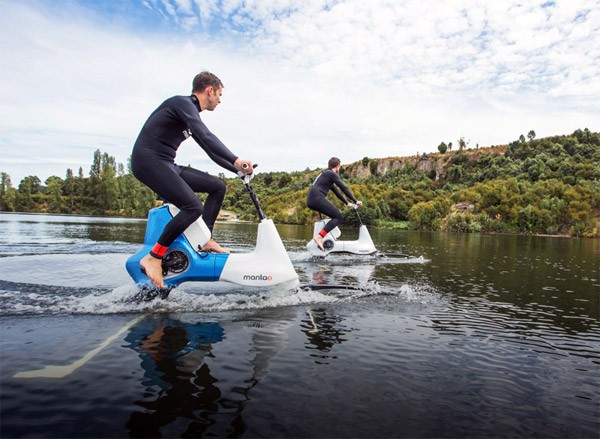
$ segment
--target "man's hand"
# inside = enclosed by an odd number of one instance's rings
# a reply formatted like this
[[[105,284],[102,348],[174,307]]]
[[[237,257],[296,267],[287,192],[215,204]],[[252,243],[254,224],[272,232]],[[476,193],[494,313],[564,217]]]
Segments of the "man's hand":
[[[248,175],[253,173],[253,166],[252,162],[247,160],[243,160],[238,157],[233,164],[235,164],[234,165],[238,171],[245,175]]]

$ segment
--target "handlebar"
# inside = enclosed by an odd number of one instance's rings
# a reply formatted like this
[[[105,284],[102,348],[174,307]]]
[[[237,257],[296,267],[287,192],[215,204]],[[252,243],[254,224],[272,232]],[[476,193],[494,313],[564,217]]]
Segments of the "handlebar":
[[[245,174],[241,171],[238,171],[237,173],[239,177],[243,179],[245,184],[248,184],[253,177],[254,177],[254,173],[253,172],[249,174]],[[244,163],[242,165],[243,170],[244,169],[248,169],[248,164]],[[257,164],[253,164],[253,169],[257,167],[259,165]]]
[[[242,179],[249,194],[257,211],[259,217],[261,221],[267,218],[262,210],[259,202],[250,184],[250,180],[255,176],[253,172],[249,174],[245,174],[239,170],[238,174]],[[243,163],[242,168],[244,169],[248,169],[248,165]],[[255,168],[259,165],[253,163],[253,168]]]

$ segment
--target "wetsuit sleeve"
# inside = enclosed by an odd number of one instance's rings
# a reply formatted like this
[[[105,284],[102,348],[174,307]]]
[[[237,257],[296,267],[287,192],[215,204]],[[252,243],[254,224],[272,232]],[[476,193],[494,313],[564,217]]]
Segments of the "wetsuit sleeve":
[[[343,192],[353,203],[357,203],[356,199],[350,190],[342,181],[340,177],[339,177],[336,173],[334,182]],[[332,188],[338,197],[339,198],[346,204],[348,204],[347,203],[342,196],[337,194],[335,190],[336,189],[337,189],[334,185]]]
[[[205,126],[195,108],[190,104],[190,109],[180,109],[184,112],[184,117],[192,133],[192,137],[202,148],[213,161],[222,167],[237,174],[237,170],[233,164],[238,157],[234,154]]]
[[[335,194],[337,198],[345,204],[348,204],[348,202],[343,196],[339,189],[335,186],[332,186],[331,191]]]
[[[211,159],[220,166],[237,174],[237,170],[233,164],[238,157],[230,151],[203,123],[198,116],[198,119],[191,125],[192,136],[196,142],[200,145]]]

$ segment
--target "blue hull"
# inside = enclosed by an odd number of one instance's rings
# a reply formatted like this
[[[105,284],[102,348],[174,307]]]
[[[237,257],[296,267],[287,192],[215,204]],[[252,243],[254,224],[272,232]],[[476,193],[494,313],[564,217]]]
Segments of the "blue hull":
[[[229,256],[228,254],[198,253],[192,246],[186,237],[182,233],[173,243],[166,254],[176,251],[182,251],[189,259],[187,268],[181,274],[167,274],[164,279],[165,286],[171,288],[187,281],[218,281]],[[140,260],[150,252],[166,225],[173,218],[166,205],[150,210],[143,247],[126,261],[126,268],[129,274],[138,285],[150,284],[150,279],[141,271]]]

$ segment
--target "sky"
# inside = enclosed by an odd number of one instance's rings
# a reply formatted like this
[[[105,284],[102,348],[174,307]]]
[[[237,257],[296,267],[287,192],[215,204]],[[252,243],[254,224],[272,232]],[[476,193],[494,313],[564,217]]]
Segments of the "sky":
[[[221,103],[214,112],[201,112],[202,121],[237,155],[259,164],[257,171],[299,171],[325,167],[330,156],[340,157],[342,164],[368,158],[397,157],[438,151],[436,146],[464,138],[470,148],[507,144],[534,129],[537,138],[571,133],[584,128],[600,132],[600,0],[330,0],[0,0],[0,172],[8,173],[15,188],[25,176],[36,175],[43,183],[50,175],[65,178],[68,168],[88,176],[95,149],[108,154],[125,165],[140,129],[151,112],[169,96],[190,94],[192,78],[203,69],[213,72],[225,83]],[[178,150],[177,163],[216,173],[230,173],[214,164],[192,139],[186,140]]]

